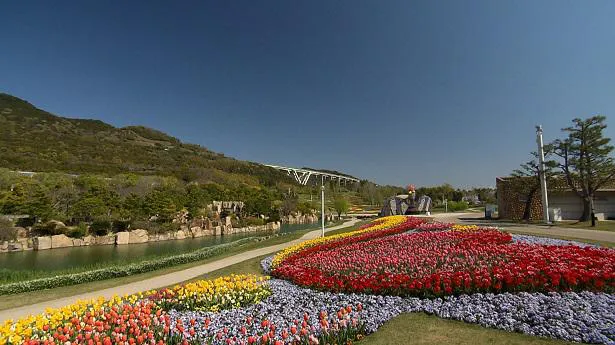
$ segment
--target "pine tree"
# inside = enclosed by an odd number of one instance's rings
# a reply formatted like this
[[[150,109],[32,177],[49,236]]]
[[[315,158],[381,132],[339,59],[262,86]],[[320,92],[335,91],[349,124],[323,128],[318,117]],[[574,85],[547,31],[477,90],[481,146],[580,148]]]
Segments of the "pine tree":
[[[592,226],[595,226],[594,204],[593,200],[596,191],[615,178],[615,165],[614,158],[610,155],[614,148],[609,143],[611,139],[604,137],[603,131],[607,126],[605,122],[606,116],[594,116],[584,120],[575,118],[572,126],[561,129],[569,135],[566,139],[553,141],[552,146],[554,152],[559,158],[558,164],[564,175],[569,188],[583,200],[584,209],[580,221],[592,220]]]

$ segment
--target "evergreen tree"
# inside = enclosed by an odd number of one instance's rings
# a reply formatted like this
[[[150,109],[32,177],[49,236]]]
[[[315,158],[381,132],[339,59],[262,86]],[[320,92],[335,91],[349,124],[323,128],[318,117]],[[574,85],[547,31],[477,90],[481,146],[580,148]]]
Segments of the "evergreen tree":
[[[573,120],[573,126],[561,129],[569,136],[563,140],[555,140],[551,145],[559,160],[556,164],[561,168],[569,188],[582,199],[584,208],[580,221],[592,220],[592,226],[595,226],[594,204],[593,199],[597,190],[615,178],[615,162],[611,154],[614,148],[609,143],[611,139],[604,137],[603,131],[607,126],[605,122],[606,116],[594,116],[583,120],[578,118]]]

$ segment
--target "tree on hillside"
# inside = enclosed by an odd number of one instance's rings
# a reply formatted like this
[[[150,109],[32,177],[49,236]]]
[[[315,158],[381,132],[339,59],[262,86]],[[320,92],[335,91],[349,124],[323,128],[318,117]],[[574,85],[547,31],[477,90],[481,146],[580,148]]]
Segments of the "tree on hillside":
[[[338,214],[338,218],[342,216],[340,214],[348,212],[349,208],[349,204],[347,200],[341,197],[339,197],[334,200],[334,208]]]
[[[540,174],[538,152],[532,152],[533,159],[525,163],[521,164],[519,169],[514,170],[512,174],[513,178],[512,182],[513,190],[523,196],[524,204],[523,220],[529,220],[531,215],[531,206],[533,198],[540,189]],[[554,173],[552,164],[545,164],[545,176],[549,182],[552,178]],[[550,155],[550,151],[545,152],[546,156]]]
[[[554,154],[559,157],[557,164],[562,170],[569,188],[582,199],[584,208],[580,221],[592,220],[592,226],[595,226],[594,204],[593,200],[596,191],[609,181],[615,179],[615,165],[614,158],[610,155],[614,148],[609,143],[611,139],[603,136],[603,131],[607,126],[605,122],[606,116],[594,116],[584,120],[577,118],[572,121],[574,125],[561,129],[569,136],[563,140],[556,140],[551,144]]]

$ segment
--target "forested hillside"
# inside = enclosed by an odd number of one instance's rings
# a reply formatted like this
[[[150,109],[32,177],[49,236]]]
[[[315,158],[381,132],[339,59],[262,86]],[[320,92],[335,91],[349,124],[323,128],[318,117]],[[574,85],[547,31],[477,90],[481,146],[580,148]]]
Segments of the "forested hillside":
[[[123,173],[170,176],[186,181],[212,182],[225,184],[232,183],[272,186],[282,181],[293,183],[286,174],[259,164],[233,159],[194,144],[188,144],[157,130],[139,126],[117,128],[98,120],[72,119],[56,116],[38,108],[27,102],[11,95],[0,93],[0,167],[16,170],[65,172],[74,174],[91,173],[112,175]]]

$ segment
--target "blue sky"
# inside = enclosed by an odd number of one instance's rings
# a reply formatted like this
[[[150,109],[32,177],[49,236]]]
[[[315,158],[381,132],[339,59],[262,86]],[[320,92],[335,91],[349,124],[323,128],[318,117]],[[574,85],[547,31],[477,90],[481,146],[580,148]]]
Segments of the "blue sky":
[[[495,177],[509,174],[535,150],[534,125],[543,124],[546,140],[554,139],[572,118],[603,114],[607,116],[607,135],[615,138],[615,1],[349,1],[300,1],[142,1],[69,1],[14,1],[3,4],[0,25],[0,91],[10,93],[58,115],[101,119],[117,126],[140,124],[159,129],[179,138],[240,159],[266,163],[334,169],[385,184],[433,185],[447,182],[461,187],[495,185]]]

